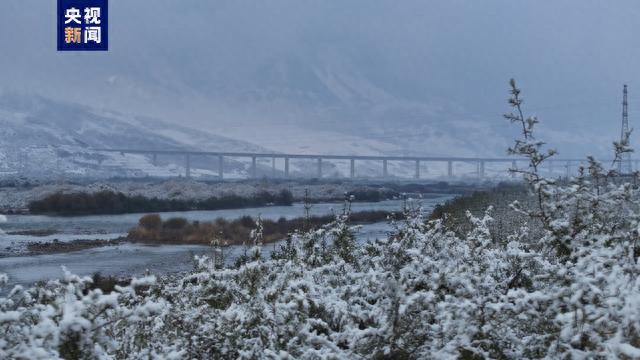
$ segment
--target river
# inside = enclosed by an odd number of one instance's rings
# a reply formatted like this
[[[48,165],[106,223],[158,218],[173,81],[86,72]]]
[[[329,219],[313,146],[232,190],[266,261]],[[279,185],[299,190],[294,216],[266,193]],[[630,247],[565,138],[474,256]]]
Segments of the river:
[[[7,217],[7,222],[1,225],[5,233],[0,235],[0,267],[0,271],[9,274],[10,284],[29,284],[37,281],[60,277],[62,273],[61,267],[65,266],[72,272],[79,275],[89,275],[98,271],[105,275],[128,276],[138,276],[148,270],[152,273],[159,274],[187,271],[193,268],[193,255],[211,254],[211,247],[196,245],[150,245],[126,243],[66,253],[39,255],[16,255],[27,243],[35,241],[69,241],[79,239],[113,239],[125,236],[127,231],[137,224],[138,220],[143,214],[59,217],[34,215],[11,215]],[[254,217],[259,215],[266,219],[291,218],[303,216],[304,209],[302,204],[297,203],[291,206],[281,206],[209,211],[167,212],[159,214],[164,220],[173,217],[183,217],[191,220],[208,221],[218,218],[234,219],[246,215]],[[352,204],[352,211],[376,210],[401,211],[403,200],[388,200],[379,202],[361,202]],[[389,226],[385,222],[363,225],[357,233],[358,241],[362,242],[382,237],[389,231]],[[342,211],[343,204],[335,203],[312,204],[311,215],[323,215]],[[430,195],[418,200],[427,214],[434,206],[448,200],[454,195]],[[56,232],[46,236],[20,235],[11,235],[7,233],[26,231],[46,231]],[[225,249],[228,262],[242,251],[241,247],[231,246]],[[265,257],[269,255],[275,244],[267,244],[263,250]]]

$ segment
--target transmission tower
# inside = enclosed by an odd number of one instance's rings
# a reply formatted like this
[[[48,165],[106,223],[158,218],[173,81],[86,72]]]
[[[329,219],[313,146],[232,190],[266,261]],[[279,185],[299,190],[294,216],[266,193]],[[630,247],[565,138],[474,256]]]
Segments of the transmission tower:
[[[627,89],[626,83],[623,87],[622,117],[621,136],[621,142],[629,131],[628,116],[628,112]],[[631,173],[632,170],[631,165],[631,154],[628,152],[622,154],[618,164],[618,169],[619,173]]]

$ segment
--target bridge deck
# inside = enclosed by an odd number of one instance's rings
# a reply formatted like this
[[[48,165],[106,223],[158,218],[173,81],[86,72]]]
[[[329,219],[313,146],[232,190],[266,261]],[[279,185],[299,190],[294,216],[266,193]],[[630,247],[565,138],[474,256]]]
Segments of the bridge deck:
[[[139,154],[152,156],[153,164],[156,165],[158,155],[176,155],[185,157],[185,174],[188,178],[191,173],[191,156],[214,156],[219,158],[218,175],[222,179],[224,171],[223,163],[225,157],[244,158],[251,158],[251,165],[248,173],[252,177],[257,176],[257,158],[271,158],[273,170],[275,174],[275,159],[284,159],[284,177],[290,177],[290,159],[314,159],[318,161],[317,172],[318,177],[322,177],[322,160],[350,160],[350,177],[355,177],[355,160],[376,161],[381,161],[383,166],[382,177],[388,177],[388,161],[400,161],[415,162],[415,178],[420,179],[420,164],[431,162],[447,162],[447,176],[453,177],[453,162],[476,163],[478,177],[485,177],[485,163],[509,163],[514,165],[528,160],[523,158],[507,157],[467,157],[445,156],[396,156],[374,155],[335,155],[311,154],[265,153],[193,151],[189,150],[162,150],[140,149],[123,149],[94,149],[95,151],[128,154]],[[547,159],[546,163],[550,165],[561,163],[567,167],[567,174],[571,165],[586,163],[587,159]],[[630,160],[634,164],[638,165],[638,160]],[[611,162],[614,160],[602,160]]]

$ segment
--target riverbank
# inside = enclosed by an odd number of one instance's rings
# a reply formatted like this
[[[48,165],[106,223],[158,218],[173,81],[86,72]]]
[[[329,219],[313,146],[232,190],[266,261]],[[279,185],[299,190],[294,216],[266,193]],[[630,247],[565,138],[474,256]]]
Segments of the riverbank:
[[[193,270],[194,264],[194,256],[213,256],[213,248],[209,245],[163,245],[139,243],[133,243],[125,241],[115,245],[89,248],[83,250],[60,253],[52,253],[37,255],[0,257],[0,272],[6,273],[9,277],[9,282],[7,288],[20,284],[25,286],[36,282],[59,277],[63,275],[62,266],[77,275],[88,276],[98,272],[105,276],[113,276],[119,279],[123,279],[143,275],[148,272],[157,275],[179,274]],[[357,240],[362,243],[385,237],[391,228],[386,222],[362,225],[356,233]],[[242,246],[228,246],[224,248],[225,258],[229,265],[232,265],[237,257],[242,255],[244,250]],[[278,241],[268,245],[263,246],[263,255],[266,259],[271,257],[271,252],[278,247]]]
[[[9,214],[27,214],[29,202],[41,200],[53,194],[60,193],[66,194],[81,193],[92,194],[105,191],[123,194],[128,197],[143,197],[149,199],[187,201],[199,201],[213,197],[236,196],[242,198],[254,197],[261,192],[276,194],[284,190],[290,191],[294,202],[300,202],[306,197],[313,203],[342,200],[346,194],[353,194],[356,201],[377,201],[405,194],[410,197],[416,197],[420,194],[466,194],[482,188],[487,188],[490,184],[476,184],[433,182],[408,182],[404,183],[339,180],[253,180],[206,182],[187,179],[155,180],[144,179],[140,180],[105,181],[88,183],[40,184],[5,184],[0,187],[0,213]]]
[[[145,213],[134,214],[71,216],[21,215],[6,215],[7,222],[0,225],[4,233],[0,235],[0,257],[19,256],[28,253],[27,244],[34,242],[66,242],[89,239],[102,240],[110,240],[126,237],[129,230],[137,226],[139,220]],[[304,204],[299,202],[288,206],[279,206],[257,207],[227,210],[172,212],[163,212],[159,213],[163,220],[178,217],[182,217],[190,221],[209,222],[218,218],[222,218],[231,221],[246,216],[259,217],[276,221],[280,218],[291,219],[305,216],[306,212]],[[378,202],[355,202],[351,205],[352,212],[371,211],[378,210],[392,212],[401,211],[403,200],[386,200]],[[309,211],[309,216],[322,216],[341,212],[344,206],[344,202],[325,202],[311,204]],[[420,201],[429,212],[433,204],[442,203],[453,195],[426,195]]]
[[[184,218],[170,218],[163,221],[158,214],[149,214],[141,217],[137,226],[129,230],[128,235],[112,239],[81,239],[62,242],[56,239],[52,241],[34,241],[26,244],[26,251],[22,256],[66,253],[95,248],[118,245],[128,242],[155,245],[200,245],[209,246],[213,235],[220,237],[220,242],[226,246],[242,245],[250,242],[251,231],[255,229],[257,219],[249,216],[245,216],[234,220],[219,218],[209,222],[194,221],[190,222]],[[263,228],[263,243],[268,244],[283,240],[292,231],[318,228],[335,220],[333,214],[324,216],[312,216],[307,219],[302,217],[290,219],[281,218],[277,220],[261,220]],[[397,219],[401,218],[402,214],[395,214],[385,211],[365,211],[352,213],[350,217],[351,221],[354,225],[370,224],[385,221],[392,216]]]
[[[263,191],[248,197],[243,197],[235,195],[226,195],[219,197],[212,197],[200,200],[170,199],[148,198],[140,195],[128,196],[120,192],[104,191],[93,193],[65,193],[59,192],[49,195],[42,199],[32,201],[28,204],[29,212],[33,214],[41,214],[61,216],[103,215],[150,212],[206,210],[242,209],[240,208],[271,206],[290,206],[293,202],[293,197],[290,191],[284,189],[275,194]]]
[[[155,274],[172,274],[192,270],[194,255],[212,255],[211,245],[134,243],[127,241],[102,242],[101,246],[95,246],[85,239],[108,240],[118,240],[127,236],[128,229],[136,227],[142,214],[55,217],[39,215],[7,215],[7,222],[0,226],[6,233],[0,237],[0,271],[9,274],[11,285],[20,284],[25,285],[63,275],[60,267],[64,266],[75,274],[86,276],[99,272],[106,276],[121,278],[142,275],[149,271]],[[160,213],[162,221],[175,217],[183,217],[191,221],[208,222],[220,218],[230,221],[246,216],[277,221],[282,217],[289,219],[299,218],[305,214],[304,203],[295,203],[291,206],[277,206],[229,210],[172,212]],[[392,227],[387,221],[360,225],[355,237],[362,243],[386,237]],[[403,200],[386,200],[378,202],[355,202],[351,205],[353,213],[368,211],[402,212]],[[314,203],[309,210],[310,216],[322,216],[339,213],[343,210],[344,203],[327,203]],[[442,195],[428,194],[417,201],[427,215],[435,206],[451,199],[454,195]],[[72,245],[39,246],[40,253],[36,255],[28,253],[27,244],[34,242],[73,242],[80,239]],[[226,246],[224,252],[231,265],[243,252],[243,246]],[[272,250],[278,247],[278,242],[263,246],[263,255],[268,259]],[[46,235],[48,229],[54,234]],[[32,235],[14,235],[21,233]],[[45,236],[33,236],[38,233]]]
[[[102,240],[98,239],[90,240],[91,239],[79,240],[75,240],[67,242],[56,241],[48,242],[34,242],[27,244],[26,248],[28,253],[23,256],[30,256],[48,254],[53,254],[74,252],[94,248],[117,245],[124,243],[127,239],[123,237],[116,239]]]

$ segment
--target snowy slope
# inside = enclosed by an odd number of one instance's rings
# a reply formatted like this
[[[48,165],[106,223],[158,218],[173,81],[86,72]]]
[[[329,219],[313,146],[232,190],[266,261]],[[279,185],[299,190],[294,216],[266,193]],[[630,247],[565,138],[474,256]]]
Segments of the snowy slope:
[[[94,152],[98,148],[117,148],[173,150],[236,151],[270,151],[265,148],[201,131],[169,124],[156,119],[130,116],[110,111],[93,109],[89,107],[50,100],[41,97],[7,94],[0,96],[0,171],[5,174],[20,174],[36,177],[65,176],[175,176],[185,173],[180,159],[161,159],[158,166],[152,166],[150,158],[140,155],[128,155]],[[203,160],[194,162],[194,174],[213,175],[213,164]],[[245,165],[231,161],[225,165],[228,171],[240,171]]]
[[[424,100],[412,98],[396,89],[391,82],[377,78],[375,71],[367,71],[366,67],[345,55],[332,51],[307,54],[288,54],[266,61],[247,78],[224,88],[224,92],[212,95],[223,100],[215,104],[225,114],[201,125],[212,124],[220,134],[258,144],[284,152],[372,155],[379,154],[441,156],[503,156],[512,137],[499,112],[508,110],[507,105],[494,115],[484,116],[474,115],[455,102],[441,99]],[[248,126],[256,131],[245,131]],[[288,141],[281,141],[284,135]]]

